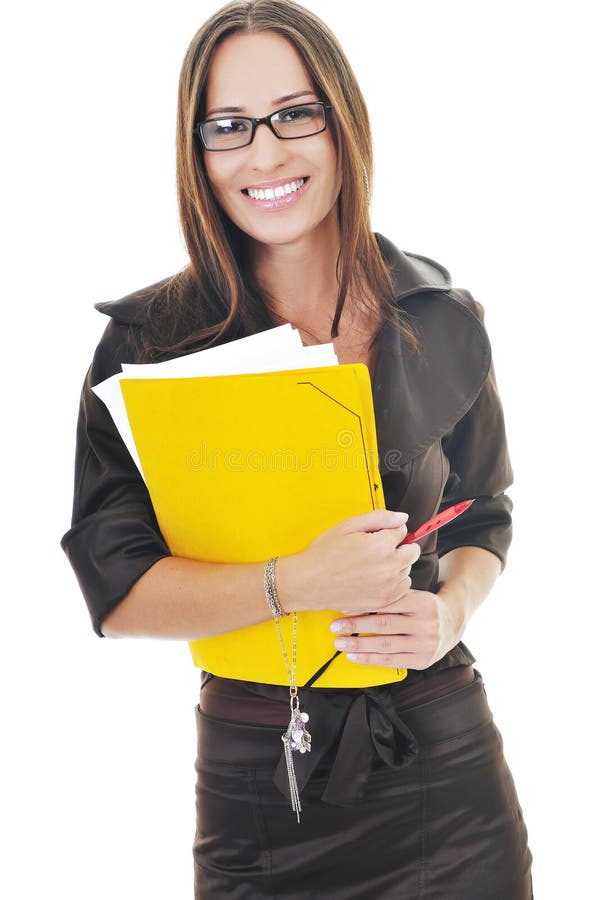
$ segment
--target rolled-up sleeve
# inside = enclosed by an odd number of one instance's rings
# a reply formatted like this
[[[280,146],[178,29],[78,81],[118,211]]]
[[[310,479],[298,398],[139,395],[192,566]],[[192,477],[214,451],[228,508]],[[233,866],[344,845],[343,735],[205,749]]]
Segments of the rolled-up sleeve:
[[[513,482],[513,472],[508,450],[502,404],[499,396],[494,366],[492,362],[486,380],[474,404],[442,440],[443,449],[449,461],[450,471],[440,507],[440,511],[462,500],[475,498],[473,505],[450,523],[439,529],[437,545],[439,558],[459,546],[478,546],[495,554],[501,562],[501,573],[505,568],[508,550],[512,540],[512,500],[505,492]],[[483,307],[476,301],[475,306],[478,316],[483,322]]]
[[[62,537],[61,544],[76,575],[90,614],[94,631],[102,638],[101,624],[104,618],[126,595],[137,580],[158,560],[170,554],[158,526],[147,489],[105,406],[90,388],[121,369],[119,364],[127,358],[127,327],[111,320],[97,349],[82,390],[77,428],[73,509],[71,527]]]

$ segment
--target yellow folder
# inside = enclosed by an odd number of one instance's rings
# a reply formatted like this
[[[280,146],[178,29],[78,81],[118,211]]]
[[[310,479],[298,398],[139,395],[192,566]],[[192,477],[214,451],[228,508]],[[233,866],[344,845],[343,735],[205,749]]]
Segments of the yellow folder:
[[[346,518],[385,506],[378,464],[374,414],[369,373],[362,363],[256,374],[157,379],[122,379],[120,384],[137,450],[161,531],[173,555],[207,561],[234,563],[261,561],[301,551],[319,534]],[[195,665],[223,677],[285,685],[289,681],[273,620],[189,643]],[[336,653],[329,625],[340,611],[299,612],[297,634],[297,684],[302,685]],[[408,670],[353,664],[339,653],[313,686],[317,687],[363,687],[403,680]],[[286,643],[290,648],[291,616],[279,620]]]

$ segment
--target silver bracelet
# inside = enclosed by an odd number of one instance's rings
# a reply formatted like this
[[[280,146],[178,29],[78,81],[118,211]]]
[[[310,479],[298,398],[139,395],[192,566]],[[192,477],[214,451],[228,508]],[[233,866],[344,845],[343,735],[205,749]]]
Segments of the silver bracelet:
[[[267,563],[264,572],[264,589],[266,598],[272,612],[275,617],[282,617],[291,614],[284,611],[280,603],[277,592],[275,574],[275,563],[278,557],[273,557]]]

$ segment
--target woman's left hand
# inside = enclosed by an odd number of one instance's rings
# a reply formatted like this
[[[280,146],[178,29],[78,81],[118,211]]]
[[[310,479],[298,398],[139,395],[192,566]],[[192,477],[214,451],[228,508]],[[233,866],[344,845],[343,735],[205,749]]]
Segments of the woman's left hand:
[[[464,607],[454,595],[410,589],[400,600],[385,607],[374,616],[357,614],[334,620],[331,624],[331,629],[336,635],[334,643],[336,648],[344,651],[352,662],[396,668],[425,669],[440,659],[460,641],[466,625]],[[356,632],[360,637],[353,637]]]

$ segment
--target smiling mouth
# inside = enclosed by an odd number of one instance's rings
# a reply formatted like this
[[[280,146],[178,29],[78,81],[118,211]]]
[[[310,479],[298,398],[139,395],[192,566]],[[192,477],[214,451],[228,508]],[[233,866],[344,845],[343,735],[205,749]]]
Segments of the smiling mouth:
[[[252,187],[242,189],[242,193],[254,200],[275,200],[297,192],[310,178],[306,176],[295,180],[276,185],[275,187],[268,187],[264,188]]]

